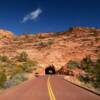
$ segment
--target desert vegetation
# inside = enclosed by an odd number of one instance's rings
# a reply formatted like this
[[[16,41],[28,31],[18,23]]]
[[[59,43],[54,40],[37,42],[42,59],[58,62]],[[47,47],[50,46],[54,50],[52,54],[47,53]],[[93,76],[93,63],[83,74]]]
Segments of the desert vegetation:
[[[26,52],[22,52],[15,57],[13,58],[9,58],[11,57],[1,55],[0,58],[0,86],[1,88],[5,88],[13,86],[18,84],[22,82],[28,78],[24,75],[27,73],[32,73],[32,72],[35,67],[37,63],[36,61],[33,61],[28,58],[28,54]]]
[[[67,67],[70,69],[72,69],[76,67],[79,67],[79,63],[76,61],[71,60],[67,63]]]
[[[72,70],[76,68],[79,68],[77,69],[81,70],[79,74],[77,75],[77,79],[82,82],[86,84],[90,84],[95,88],[100,88],[100,57],[98,57],[96,61],[93,61],[90,56],[87,56],[85,57],[79,62],[74,61],[70,60],[67,64],[68,71],[69,69]],[[85,73],[82,73],[83,72]]]

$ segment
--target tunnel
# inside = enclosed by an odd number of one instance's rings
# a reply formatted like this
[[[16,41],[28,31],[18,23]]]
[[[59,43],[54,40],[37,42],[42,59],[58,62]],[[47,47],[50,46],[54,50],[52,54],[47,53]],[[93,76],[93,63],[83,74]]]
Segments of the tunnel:
[[[56,74],[55,67],[53,66],[48,66],[45,70],[45,75],[52,75]]]

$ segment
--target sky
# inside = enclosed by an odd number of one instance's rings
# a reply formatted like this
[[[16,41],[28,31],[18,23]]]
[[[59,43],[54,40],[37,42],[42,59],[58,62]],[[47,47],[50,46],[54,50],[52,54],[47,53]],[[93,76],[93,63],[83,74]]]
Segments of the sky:
[[[75,26],[91,27],[95,27],[99,28],[100,26],[100,0],[0,0],[0,29],[6,29],[11,31],[15,33],[16,34],[29,33],[48,32],[59,32],[63,31],[68,30],[68,28]]]

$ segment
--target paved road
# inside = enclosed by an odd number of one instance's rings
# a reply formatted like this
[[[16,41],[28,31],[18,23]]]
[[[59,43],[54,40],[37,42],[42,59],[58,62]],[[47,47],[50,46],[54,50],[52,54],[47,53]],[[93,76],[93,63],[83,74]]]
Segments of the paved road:
[[[17,86],[4,91],[4,93],[3,91],[1,95],[0,93],[0,100],[100,100],[100,96],[98,96],[81,88],[69,83],[70,82],[65,81],[62,76],[43,76],[36,78],[30,81],[25,82],[22,84]]]

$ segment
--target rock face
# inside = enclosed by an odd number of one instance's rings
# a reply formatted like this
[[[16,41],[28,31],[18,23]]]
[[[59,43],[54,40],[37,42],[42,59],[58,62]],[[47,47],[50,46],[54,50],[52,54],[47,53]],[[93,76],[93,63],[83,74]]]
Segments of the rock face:
[[[4,39],[1,39],[3,43],[3,47],[5,44],[5,40],[8,41],[12,40],[8,38],[13,38],[13,40],[12,42],[8,42],[8,44],[4,50],[4,48],[0,48],[0,53],[2,53],[2,51],[10,56],[12,55],[16,55],[16,53],[19,53],[23,51],[27,52],[29,56],[32,60],[34,60],[38,62],[39,66],[41,66],[45,67],[52,64],[58,69],[59,69],[63,66],[70,60],[74,60],[78,61],[82,59],[84,57],[88,55],[89,55],[95,60],[98,55],[100,55],[100,29],[83,27],[72,27],[74,28],[70,28],[68,31],[55,33],[50,33],[42,34],[44,33],[34,34],[27,34],[14,37],[12,33],[8,31],[4,31],[4,30],[0,32],[1,36],[2,34],[4,38],[5,37],[8,37]],[[65,69],[60,69],[62,70],[64,70]],[[5,35],[6,33],[6,36]]]
[[[4,37],[9,38],[9,39],[13,37],[13,33],[9,31],[0,29],[0,37]]]
[[[2,46],[6,44],[9,44],[13,38],[13,33],[9,31],[1,29],[0,30],[0,46]]]

